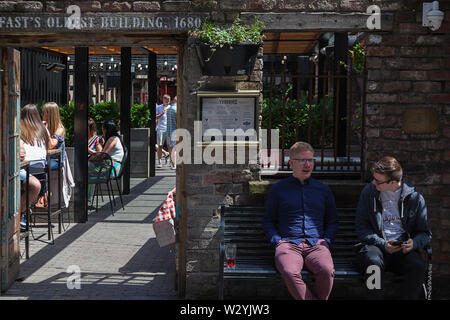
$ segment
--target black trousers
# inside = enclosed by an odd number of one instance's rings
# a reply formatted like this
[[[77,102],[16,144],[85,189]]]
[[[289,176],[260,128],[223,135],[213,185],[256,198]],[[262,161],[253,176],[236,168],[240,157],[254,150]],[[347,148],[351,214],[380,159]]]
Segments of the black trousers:
[[[418,299],[425,275],[425,262],[419,251],[415,250],[405,254],[401,251],[392,254],[386,253],[378,247],[373,245],[364,245],[358,253],[359,271],[365,275],[365,279],[364,283],[366,290],[367,298],[372,299],[384,299],[384,274],[387,270],[397,275],[404,275],[398,294],[398,298],[402,299],[413,300]],[[381,278],[380,280],[381,286],[380,290],[375,288],[371,289],[368,287],[367,282],[373,280],[374,273],[372,268],[368,274],[367,271],[370,266],[375,266],[379,267]]]

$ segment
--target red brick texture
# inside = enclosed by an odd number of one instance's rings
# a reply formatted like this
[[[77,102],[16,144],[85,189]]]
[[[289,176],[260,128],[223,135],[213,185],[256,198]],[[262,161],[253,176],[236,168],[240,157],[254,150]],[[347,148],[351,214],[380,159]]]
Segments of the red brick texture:
[[[383,155],[392,155],[398,158],[402,164],[408,180],[415,184],[426,200],[428,208],[428,215],[433,234],[432,242],[434,271],[437,277],[450,275],[450,239],[449,235],[450,223],[449,208],[450,204],[450,122],[450,45],[447,37],[450,21],[450,3],[440,1],[440,10],[445,11],[445,19],[440,29],[434,32],[422,26],[421,15],[417,10],[418,1],[402,2],[410,8],[395,13],[393,32],[382,34],[382,41],[371,41],[371,37],[367,37],[367,82],[372,84],[366,96],[367,107],[366,120],[366,149],[365,158],[366,166]],[[432,108],[438,112],[439,126],[437,131],[426,134],[407,134],[402,129],[402,116],[409,108]]]

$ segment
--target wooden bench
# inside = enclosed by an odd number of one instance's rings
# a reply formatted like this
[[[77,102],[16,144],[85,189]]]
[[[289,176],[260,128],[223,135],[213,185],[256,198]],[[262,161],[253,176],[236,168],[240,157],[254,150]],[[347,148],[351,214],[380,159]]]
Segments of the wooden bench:
[[[221,211],[219,279],[219,300],[224,298],[224,280],[266,279],[282,278],[274,265],[274,250],[266,238],[263,229],[264,207],[230,207],[222,206]],[[359,242],[355,230],[355,208],[338,208],[339,225],[338,230],[330,249],[332,254],[335,270],[334,286],[340,282],[349,281],[363,283],[363,276],[358,272],[354,262],[356,257],[353,247]],[[224,246],[229,243],[235,243],[237,247],[235,270],[227,269],[224,254]],[[427,272],[424,287],[424,292],[426,299],[431,299],[431,247],[426,249]],[[305,267],[302,271],[302,276],[306,279],[314,277]],[[401,278],[387,273],[386,282],[398,280]]]

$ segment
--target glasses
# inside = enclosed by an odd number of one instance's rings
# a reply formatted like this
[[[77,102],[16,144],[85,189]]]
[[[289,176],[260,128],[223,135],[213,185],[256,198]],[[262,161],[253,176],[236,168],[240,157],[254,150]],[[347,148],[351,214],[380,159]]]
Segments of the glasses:
[[[389,183],[394,180],[390,179],[386,181],[381,182],[375,178],[373,178],[373,179],[376,184],[377,185],[381,185],[387,183]]]
[[[314,159],[294,159],[296,158],[292,159],[292,160],[299,161],[297,162],[301,164],[302,165],[306,165],[304,164],[309,163],[311,166],[314,162]]]

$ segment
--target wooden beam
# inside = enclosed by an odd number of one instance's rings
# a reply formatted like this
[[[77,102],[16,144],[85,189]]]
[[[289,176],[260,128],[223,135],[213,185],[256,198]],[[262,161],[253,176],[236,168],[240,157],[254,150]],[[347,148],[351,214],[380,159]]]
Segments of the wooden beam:
[[[129,194],[130,190],[130,165],[131,161],[130,136],[130,119],[131,97],[131,47],[121,47],[121,64],[120,87],[120,131],[123,136],[123,141],[128,149],[128,160],[123,169],[123,194]]]
[[[155,155],[156,133],[156,114],[157,92],[157,67],[156,54],[150,51],[148,54],[148,107],[150,111],[150,119],[149,123],[150,133],[150,177],[155,177]]]
[[[288,31],[313,31],[342,32],[349,31],[354,32],[363,31],[391,31],[393,28],[393,13],[384,13],[380,15],[381,23],[381,30],[371,30],[367,28],[367,21],[371,14],[355,12],[351,13],[321,12],[285,12],[283,13],[258,13],[258,16],[265,25],[265,32]],[[239,16],[244,24],[250,24],[254,22],[255,13],[243,13]]]
[[[28,47],[45,46],[52,47],[95,46],[101,46],[99,45],[120,47],[131,46],[175,46],[178,40],[181,36],[170,34],[162,37],[161,33],[157,34],[151,33],[139,33],[135,34],[125,33],[113,33],[107,32],[99,33],[91,32],[88,38],[85,33],[72,33],[69,38],[65,33],[49,33],[13,32],[6,34],[0,32],[0,46]]]
[[[87,185],[88,175],[87,173],[88,163],[87,127],[89,99],[89,79],[88,60],[89,56],[87,47],[75,47],[74,98],[75,102],[74,123],[74,145],[75,151],[74,172],[75,188],[74,193],[75,197],[74,204],[74,222],[79,223],[83,223],[87,221],[88,183]]]

